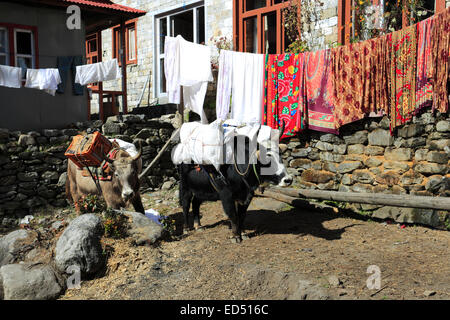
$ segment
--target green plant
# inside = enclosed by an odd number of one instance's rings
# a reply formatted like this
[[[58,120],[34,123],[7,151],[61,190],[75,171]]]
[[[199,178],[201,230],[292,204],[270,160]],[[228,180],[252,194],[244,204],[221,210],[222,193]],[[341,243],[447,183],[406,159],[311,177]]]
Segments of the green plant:
[[[159,218],[159,220],[162,226],[164,231],[166,231],[169,236],[169,238],[173,236],[175,233],[176,229],[175,220],[169,217],[162,214],[161,214]]]
[[[107,209],[106,203],[100,196],[96,195],[93,195],[89,194],[91,195],[82,196],[80,200],[75,204],[80,210],[81,213],[89,213],[102,212]]]
[[[106,209],[103,214],[103,223],[105,232],[104,233],[106,237],[110,237],[116,239],[123,238],[127,236],[128,223],[127,225],[128,220],[126,216],[111,209]]]
[[[218,37],[211,37],[210,40],[214,45],[217,49],[219,55],[212,57],[211,62],[212,68],[213,70],[217,70],[219,66],[218,58],[220,54],[221,50],[232,50],[233,48],[233,41],[229,39],[225,36],[222,36]]]

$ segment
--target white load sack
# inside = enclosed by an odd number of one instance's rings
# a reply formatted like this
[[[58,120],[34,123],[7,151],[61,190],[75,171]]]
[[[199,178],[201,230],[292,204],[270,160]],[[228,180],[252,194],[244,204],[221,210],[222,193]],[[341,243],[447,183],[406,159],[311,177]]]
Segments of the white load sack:
[[[134,144],[118,139],[117,139],[111,138],[113,139],[108,139],[112,142],[116,141],[119,145],[119,147],[127,152],[131,157],[135,157],[138,153],[138,151]]]
[[[235,160],[234,150],[236,150],[233,139],[236,135],[249,137],[252,148],[251,153],[256,152],[259,143],[267,149],[278,150],[279,131],[268,126],[262,125],[255,125],[237,126],[232,120],[228,120],[222,125],[221,120],[217,120],[207,126],[197,122],[184,123],[180,131],[180,143],[172,150],[172,160],[175,165],[183,163],[187,164],[191,163],[207,165],[213,165],[218,171],[221,164],[233,164]],[[238,147],[238,153],[243,152],[245,149],[244,144]],[[256,157],[250,157],[252,163],[256,163]],[[245,159],[240,155],[236,155],[236,159]],[[225,159],[222,158],[225,144]],[[244,140],[237,142],[244,143]]]
[[[183,124],[180,130],[180,143],[172,150],[172,160],[175,165],[183,163],[189,164],[192,160],[196,164],[213,165],[218,170],[220,166],[223,162],[222,158],[223,138],[223,129],[220,122],[216,121],[207,125],[196,122],[192,122]]]

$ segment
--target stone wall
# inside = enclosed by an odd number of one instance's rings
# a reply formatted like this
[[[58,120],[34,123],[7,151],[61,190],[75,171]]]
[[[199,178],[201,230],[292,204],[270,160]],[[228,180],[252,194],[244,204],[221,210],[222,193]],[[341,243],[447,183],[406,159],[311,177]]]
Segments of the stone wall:
[[[5,129],[0,129],[0,223],[7,224],[34,211],[47,204],[57,207],[63,207],[67,205],[65,191],[67,160],[64,154],[74,135],[98,130],[104,133],[107,137],[121,139],[129,142],[142,143],[143,149],[143,163],[144,169],[156,155],[170,137],[174,129],[173,125],[174,115],[172,114],[153,120],[144,115],[125,115],[121,123],[113,116],[104,124],[100,121],[77,123],[71,128],[59,130],[53,129],[29,132],[9,131]],[[160,187],[165,181],[172,180],[176,177],[176,171],[170,160],[170,149],[161,157],[161,163],[151,171],[149,177],[143,180],[142,186],[144,189]]]
[[[338,0],[321,1],[309,0],[302,1],[302,6],[306,6],[314,8],[314,15],[310,15],[311,21],[302,21],[301,34],[303,40],[307,41],[308,48],[312,51],[328,48],[337,44],[338,38]]]
[[[397,130],[392,137],[389,128],[389,120],[376,118],[363,120],[343,127],[339,136],[308,131],[289,141],[288,150],[283,156],[289,172],[296,176],[296,185],[301,188],[351,192],[406,194],[425,196],[450,196],[450,119],[448,115],[439,114],[433,115],[429,112],[425,112]],[[425,216],[432,220],[419,220],[410,217],[412,213],[406,216],[398,217],[401,211],[397,209],[387,214],[385,209],[379,209],[380,206],[366,205],[352,205],[351,208],[376,217],[391,218],[400,222],[408,222],[409,217],[416,222],[434,225],[438,224],[438,211]],[[409,210],[415,214],[429,210]]]

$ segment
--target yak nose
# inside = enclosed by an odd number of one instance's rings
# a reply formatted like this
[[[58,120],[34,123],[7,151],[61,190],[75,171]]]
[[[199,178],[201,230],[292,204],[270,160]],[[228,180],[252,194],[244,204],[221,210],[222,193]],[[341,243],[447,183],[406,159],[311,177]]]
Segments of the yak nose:
[[[133,195],[133,191],[131,190],[125,190],[127,191],[123,191],[122,196],[125,199],[123,200],[127,200],[130,199]]]
[[[282,181],[286,186],[288,186],[292,184],[293,180],[294,179],[290,176],[287,176],[283,178]]]

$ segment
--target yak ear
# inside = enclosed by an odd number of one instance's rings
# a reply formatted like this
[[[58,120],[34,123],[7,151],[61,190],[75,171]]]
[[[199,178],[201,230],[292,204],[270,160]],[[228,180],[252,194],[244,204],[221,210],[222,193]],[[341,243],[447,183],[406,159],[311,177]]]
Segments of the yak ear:
[[[256,159],[259,160],[260,160],[260,150],[257,150],[255,154],[256,155]]]
[[[285,144],[279,144],[280,153],[282,154],[283,153],[288,149],[288,146]]]

